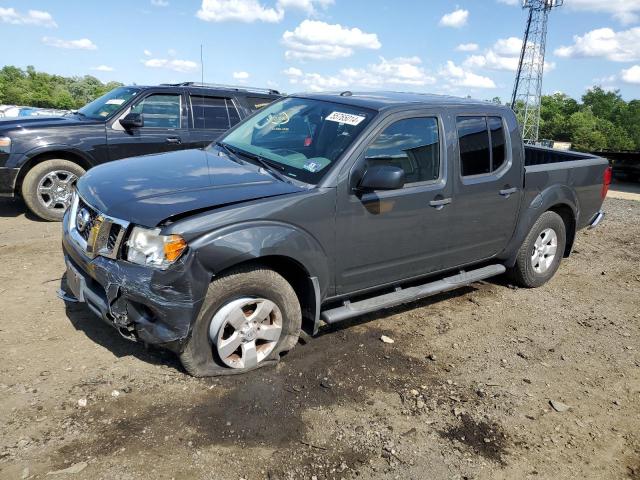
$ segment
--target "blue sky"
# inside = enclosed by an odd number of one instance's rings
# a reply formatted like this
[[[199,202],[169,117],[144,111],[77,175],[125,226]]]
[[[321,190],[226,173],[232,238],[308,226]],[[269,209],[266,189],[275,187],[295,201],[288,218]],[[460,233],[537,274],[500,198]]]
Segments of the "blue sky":
[[[94,75],[101,79],[144,84],[200,79],[200,43],[204,46],[204,77],[207,82],[245,84],[277,88],[287,92],[310,90],[373,89],[417,91],[509,99],[526,15],[518,0],[419,0],[123,0],[0,0],[0,42],[4,46],[0,62],[23,67],[33,64],[38,70],[65,75]],[[565,0],[565,4],[551,14],[547,53],[548,69],[543,87],[546,94],[561,90],[577,98],[593,84],[619,89],[626,99],[640,98],[640,0]]]

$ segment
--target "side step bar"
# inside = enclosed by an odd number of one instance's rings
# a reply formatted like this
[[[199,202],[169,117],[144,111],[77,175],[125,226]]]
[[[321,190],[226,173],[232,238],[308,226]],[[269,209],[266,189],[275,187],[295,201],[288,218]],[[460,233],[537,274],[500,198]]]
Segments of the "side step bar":
[[[346,300],[342,306],[320,312],[322,320],[331,325],[354,317],[418,300],[430,296],[459,288],[484,279],[504,273],[507,269],[502,265],[496,264],[466,272],[462,271],[458,274],[422,285],[403,289],[398,287],[396,291],[353,303]]]

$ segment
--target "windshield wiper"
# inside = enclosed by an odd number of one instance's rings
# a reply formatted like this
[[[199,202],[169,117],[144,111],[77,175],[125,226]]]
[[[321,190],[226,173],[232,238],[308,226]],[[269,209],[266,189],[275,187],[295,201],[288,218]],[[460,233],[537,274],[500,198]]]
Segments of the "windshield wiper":
[[[246,157],[254,160],[258,162],[263,168],[269,172],[274,176],[280,180],[290,184],[292,183],[289,178],[288,178],[280,172],[285,171],[284,166],[276,162],[271,161],[259,155],[239,149],[236,149],[240,154]]]
[[[225,143],[224,142],[216,141],[215,144],[216,145],[223,149],[227,154],[227,156],[237,163],[241,163],[240,159],[239,159],[235,149],[232,148]]]

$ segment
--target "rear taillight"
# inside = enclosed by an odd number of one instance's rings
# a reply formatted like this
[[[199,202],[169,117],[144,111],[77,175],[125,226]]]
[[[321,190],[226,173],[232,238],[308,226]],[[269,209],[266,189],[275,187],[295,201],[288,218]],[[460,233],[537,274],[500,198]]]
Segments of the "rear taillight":
[[[601,190],[601,198],[604,200],[608,192],[612,179],[612,167],[608,166],[605,171],[603,177],[603,182]]]

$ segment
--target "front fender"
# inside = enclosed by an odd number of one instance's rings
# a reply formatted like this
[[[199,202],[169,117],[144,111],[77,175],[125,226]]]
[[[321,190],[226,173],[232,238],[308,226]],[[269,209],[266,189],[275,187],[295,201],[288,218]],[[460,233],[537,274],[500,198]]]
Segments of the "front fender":
[[[564,206],[569,207],[572,212],[574,220],[579,217],[579,207],[577,195],[573,189],[565,185],[560,184],[556,184],[548,187],[536,194],[534,193],[525,199],[516,230],[508,247],[498,258],[505,259],[505,266],[511,267],[515,264],[517,253],[534,224],[543,213],[557,206]],[[568,236],[571,232],[567,232]]]
[[[98,163],[91,155],[86,152],[71,146],[62,144],[53,144],[49,145],[36,147],[17,157],[15,167],[23,167],[28,161],[37,156],[48,153],[58,153],[62,154],[67,153],[83,159],[88,166],[94,166]]]
[[[240,263],[269,256],[277,256],[286,257],[295,261],[305,269],[309,276],[318,278],[320,290],[323,294],[327,291],[330,275],[330,269],[327,255],[323,247],[311,234],[297,226],[277,221],[251,221],[228,226],[206,234],[190,242],[190,247],[195,250],[202,265],[214,274]]]

